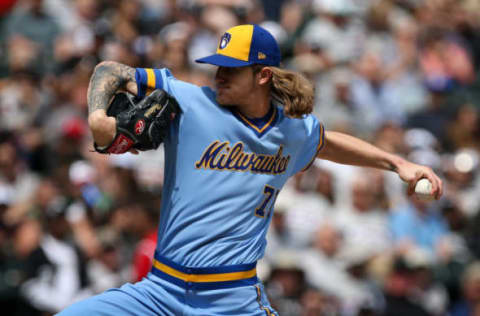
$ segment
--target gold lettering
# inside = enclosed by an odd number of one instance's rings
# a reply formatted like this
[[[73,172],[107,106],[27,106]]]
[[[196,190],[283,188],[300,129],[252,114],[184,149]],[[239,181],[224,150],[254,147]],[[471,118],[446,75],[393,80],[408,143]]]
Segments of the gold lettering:
[[[252,159],[254,154],[252,153],[245,153],[243,160],[240,165],[241,169],[248,169],[249,167],[249,165]]]
[[[227,160],[226,167],[228,170],[234,169],[239,157],[241,157],[243,154],[243,148],[242,143],[238,143],[236,144],[235,144],[231,151],[229,156]]]
[[[280,146],[277,152],[273,155],[258,154],[253,152],[249,153],[245,152],[243,143],[239,142],[230,147],[228,142],[215,141],[206,148],[199,161],[194,164],[197,169],[227,170],[240,171],[246,172],[250,170],[251,172],[267,174],[280,174],[285,172],[288,166],[290,156],[283,156],[283,146]]]
[[[200,160],[195,163],[196,168],[203,168],[208,169],[218,152],[218,148],[221,144],[221,143],[217,141],[213,143],[205,150]]]
[[[274,157],[270,155],[266,156],[263,162],[260,167],[259,166],[261,172],[269,173],[268,172],[270,163],[274,161]]]
[[[264,156],[259,156],[261,155],[257,156],[254,163],[254,167],[252,169],[254,168],[256,172],[257,171],[260,171],[260,166],[264,160]]]
[[[162,106],[158,103],[149,108],[145,113],[145,117],[148,118],[155,112],[161,110],[162,108]]]
[[[227,155],[230,150],[231,149],[227,146],[225,149],[226,153],[221,153],[219,159],[218,159],[216,164],[215,165],[216,168],[220,169],[224,169],[226,167],[226,163],[225,159],[227,158]]]

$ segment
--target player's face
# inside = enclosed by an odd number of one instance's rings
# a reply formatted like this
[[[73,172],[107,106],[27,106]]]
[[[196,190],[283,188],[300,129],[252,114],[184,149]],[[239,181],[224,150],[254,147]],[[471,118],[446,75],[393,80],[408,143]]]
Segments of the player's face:
[[[252,67],[219,67],[215,76],[215,83],[217,91],[217,101],[220,105],[227,106],[236,106],[241,104],[252,91],[255,85],[255,77],[253,73]]]

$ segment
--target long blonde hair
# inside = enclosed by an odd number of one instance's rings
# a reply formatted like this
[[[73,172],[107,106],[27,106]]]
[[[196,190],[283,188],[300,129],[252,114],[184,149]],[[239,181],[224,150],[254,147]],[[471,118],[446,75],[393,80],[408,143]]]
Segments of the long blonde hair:
[[[311,82],[301,74],[296,72],[291,71],[275,67],[268,67],[273,71],[271,89],[273,98],[282,103],[284,107],[284,112],[287,116],[301,119],[302,115],[311,113],[313,110],[314,92],[314,88]]]

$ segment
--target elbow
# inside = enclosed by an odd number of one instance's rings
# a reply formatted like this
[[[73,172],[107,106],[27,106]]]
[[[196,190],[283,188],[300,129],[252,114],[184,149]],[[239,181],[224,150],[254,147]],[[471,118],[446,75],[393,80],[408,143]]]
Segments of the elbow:
[[[116,65],[118,65],[118,62],[112,61],[102,61],[96,65],[94,69],[94,73],[96,73],[110,71],[115,68]]]
[[[90,128],[93,132],[102,130],[108,117],[105,111],[103,110],[97,110],[93,112],[88,116],[88,124]]]
[[[88,120],[89,127],[92,133],[93,138],[96,143],[100,146],[104,146],[108,145],[112,141],[115,136],[116,132],[116,120],[114,117],[110,117],[106,115],[105,111],[101,110],[98,110],[89,115]]]

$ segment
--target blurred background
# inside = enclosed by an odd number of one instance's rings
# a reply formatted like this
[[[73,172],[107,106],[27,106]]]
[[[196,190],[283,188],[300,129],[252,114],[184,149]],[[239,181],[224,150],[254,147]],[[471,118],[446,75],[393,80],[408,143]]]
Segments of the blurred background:
[[[480,315],[480,176],[478,171],[480,143],[480,0],[59,0],[1,0],[0,5],[0,307],[3,315],[51,315],[75,301],[125,283],[140,280],[149,271],[156,240],[155,234],[161,196],[163,169],[163,150],[136,155],[106,156],[93,153],[91,136],[86,125],[88,81],[97,62],[110,59],[136,67],[168,67],[177,78],[200,85],[211,85],[215,68],[193,63],[194,59],[215,52],[219,35],[232,26],[245,23],[259,23],[273,34],[281,46],[284,67],[304,73],[316,86],[315,115],[331,130],[347,132],[418,163],[429,165],[444,179],[445,195],[440,201],[425,203],[406,196],[405,186],[394,173],[338,165],[319,160],[306,172],[290,180],[278,198],[268,238],[267,254],[258,267],[272,304],[282,316],[345,315]]]

